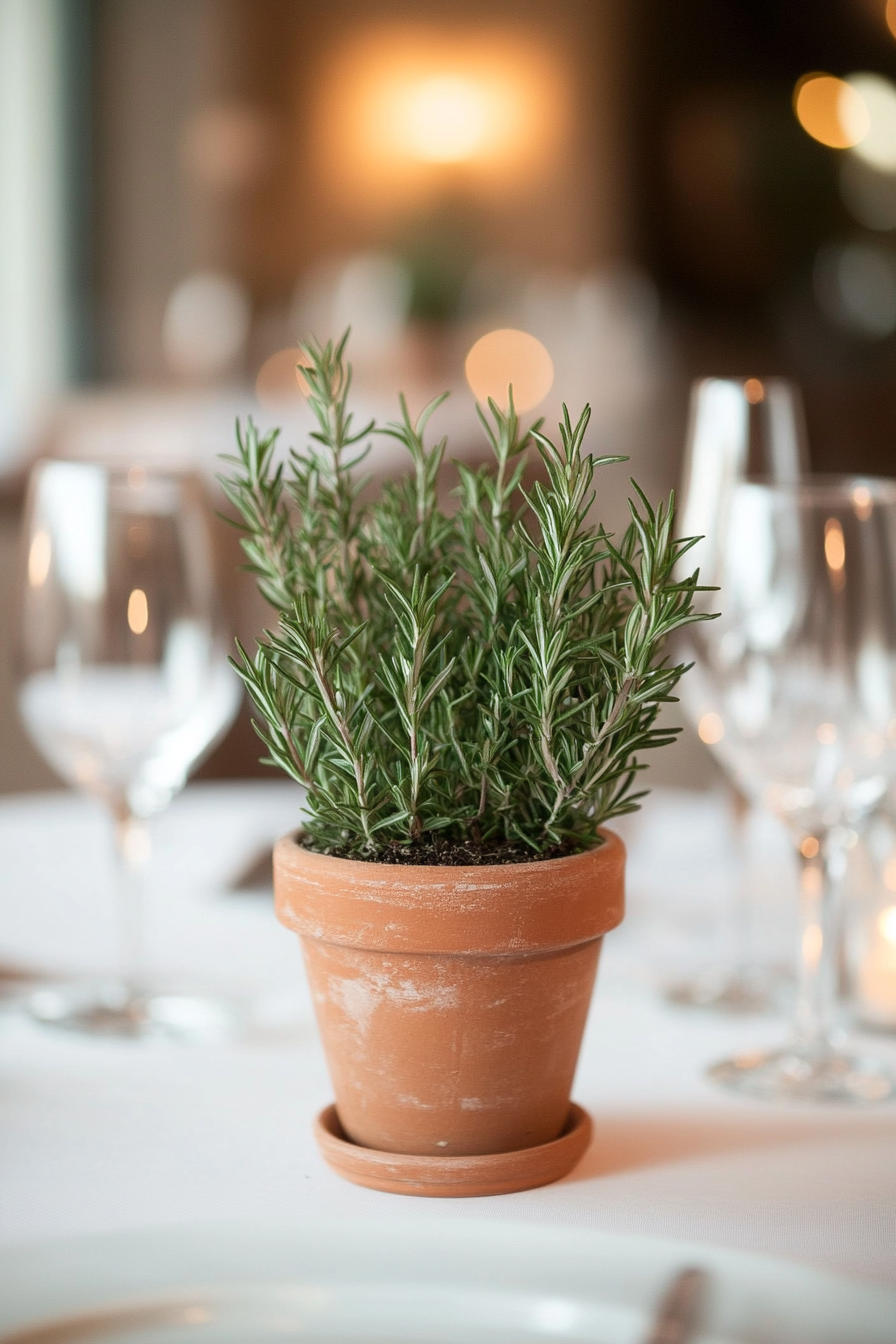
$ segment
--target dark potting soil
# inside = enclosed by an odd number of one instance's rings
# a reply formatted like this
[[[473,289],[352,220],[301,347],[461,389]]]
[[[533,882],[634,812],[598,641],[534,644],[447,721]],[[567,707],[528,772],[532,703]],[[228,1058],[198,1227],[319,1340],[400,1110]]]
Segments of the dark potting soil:
[[[537,854],[523,844],[511,842],[477,843],[472,841],[429,840],[406,845],[390,845],[368,856],[340,847],[333,847],[317,850],[312,846],[305,846],[314,852],[371,863],[428,866],[470,866],[503,865],[543,861],[572,855],[581,851],[583,847],[572,840]]]

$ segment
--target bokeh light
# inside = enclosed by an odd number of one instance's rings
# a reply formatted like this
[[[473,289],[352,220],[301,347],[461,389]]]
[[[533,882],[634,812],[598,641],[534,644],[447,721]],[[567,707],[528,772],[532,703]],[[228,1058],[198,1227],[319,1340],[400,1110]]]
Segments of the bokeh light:
[[[896,906],[888,906],[880,914],[878,918],[878,928],[883,938],[894,945],[896,945]]]
[[[386,252],[359,252],[346,261],[339,274],[334,288],[331,318],[334,330],[352,329],[351,352],[353,359],[366,359],[393,348],[401,338],[410,310],[413,283],[409,268],[397,258]]]
[[[877,231],[887,231],[896,229],[896,174],[877,170],[851,153],[844,156],[840,168],[840,193],[845,205],[854,218],[866,228]]]
[[[130,630],[135,634],[141,634],[145,632],[148,626],[149,618],[147,597],[145,591],[136,587],[129,595],[127,611],[127,619]]]
[[[276,409],[282,406],[285,401],[298,400],[307,392],[308,388],[297,367],[304,359],[302,351],[297,347],[288,347],[277,351],[266,359],[257,374],[255,386],[256,395],[260,404],[267,409]]]
[[[869,113],[861,94],[852,83],[824,73],[813,73],[802,76],[794,91],[794,109],[801,126],[812,138],[831,148],[846,149],[854,147],[867,135],[870,124]]]
[[[896,38],[896,0],[886,0],[885,15],[885,22],[891,34]]]
[[[31,587],[42,587],[48,576],[52,559],[52,545],[50,536],[46,529],[39,529],[34,536],[29,549],[28,560],[28,579]]]
[[[802,954],[804,963],[812,969],[820,963],[824,940],[822,928],[817,924],[810,924],[804,931],[802,937]],[[803,887],[810,891],[818,885],[819,877],[811,870],[804,875]]]
[[[190,178],[199,185],[221,192],[235,192],[247,189],[256,183],[274,163],[276,144],[276,125],[270,113],[251,104],[225,103],[204,106],[187,120],[181,133],[180,148],[182,162]]]
[[[856,156],[872,167],[884,172],[896,172],[896,86],[882,76],[869,73],[859,73],[849,77],[848,84],[866,108],[868,122],[866,133],[855,140],[853,150]]]
[[[842,526],[836,518],[829,518],[825,524],[825,530],[824,548],[827,565],[832,573],[839,573],[844,569],[845,561],[845,544]],[[822,730],[818,730],[819,741],[827,741],[827,739],[820,736]],[[822,724],[822,728],[829,727]]]
[[[846,581],[845,570],[846,550],[842,526],[838,519],[831,518],[825,522],[824,551],[832,590],[836,593],[843,593]],[[842,784],[844,789],[850,785]],[[825,740],[819,737],[820,743]]]
[[[549,392],[553,383],[554,369],[549,353],[535,337],[523,331],[512,329],[499,329],[486,334],[473,345],[466,358],[465,371],[468,382],[477,399],[484,403],[490,396],[499,406],[508,406],[508,387],[512,386],[514,403],[517,410],[526,411],[537,405]]]
[[[860,241],[840,246],[828,246],[819,250],[814,269],[814,285],[819,306],[831,322],[849,332],[872,340],[885,338],[896,331],[896,261],[886,249],[873,242]]]
[[[165,358],[172,371],[187,377],[200,379],[220,377],[232,371],[243,355],[249,331],[251,307],[245,288],[229,276],[213,273],[199,273],[188,277],[174,288],[166,305],[162,335]]]
[[[699,719],[697,726],[698,735],[701,741],[708,745],[714,745],[721,741],[725,734],[724,724],[720,714],[713,712],[708,712]]]

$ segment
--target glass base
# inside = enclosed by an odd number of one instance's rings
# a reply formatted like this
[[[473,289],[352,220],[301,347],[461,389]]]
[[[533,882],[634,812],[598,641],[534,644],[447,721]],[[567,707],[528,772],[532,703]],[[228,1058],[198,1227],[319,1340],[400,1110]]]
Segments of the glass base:
[[[850,1055],[834,1050],[815,1051],[810,1047],[796,1044],[776,1050],[745,1053],[715,1064],[707,1070],[707,1078],[731,1090],[766,1100],[840,1104],[861,1106],[881,1103],[896,1096],[896,1075],[884,1064],[872,1059]]]
[[[689,980],[674,984],[666,988],[663,996],[673,1005],[711,1010],[732,1014],[762,1013],[780,1006],[781,992],[780,978],[763,970],[750,970],[727,967],[708,967]]]
[[[242,1015],[238,1006],[223,999],[198,994],[159,992],[134,993],[122,983],[104,985],[45,987],[31,995],[26,1006],[31,1017],[40,1024],[88,1036],[136,1039],[172,1039],[187,1043],[215,1043],[233,1039],[240,1031]]]

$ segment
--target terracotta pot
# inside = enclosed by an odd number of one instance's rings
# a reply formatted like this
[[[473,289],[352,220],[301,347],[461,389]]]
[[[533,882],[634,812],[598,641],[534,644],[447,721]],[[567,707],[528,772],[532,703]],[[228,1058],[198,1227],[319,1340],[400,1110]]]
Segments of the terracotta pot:
[[[470,867],[382,865],[330,857],[305,850],[292,835],[279,840],[274,855],[276,910],[282,924],[300,934],[319,1025],[335,1090],[339,1124],[352,1143],[387,1152],[444,1158],[513,1152],[558,1140],[570,1115],[570,1093],[604,933],[621,922],[624,906],[624,844],[608,831],[602,847],[571,857],[513,865]]]

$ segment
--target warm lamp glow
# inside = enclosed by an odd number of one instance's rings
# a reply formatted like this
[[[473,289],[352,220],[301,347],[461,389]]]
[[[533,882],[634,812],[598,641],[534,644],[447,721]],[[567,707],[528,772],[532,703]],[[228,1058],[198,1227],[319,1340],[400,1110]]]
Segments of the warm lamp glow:
[[[464,68],[462,64],[457,69],[428,72],[426,66],[398,68],[372,83],[360,111],[366,133],[368,154],[383,160],[409,164],[454,164],[478,161],[483,165],[520,154],[521,139],[531,115],[531,98],[521,83],[500,70]]]
[[[491,396],[503,408],[508,405],[508,388],[512,386],[516,410],[523,411],[533,408],[547,395],[553,383],[554,371],[552,362],[547,350],[536,338],[525,332],[512,329],[500,329],[487,334],[477,341],[466,356],[465,371],[468,382],[477,400],[484,402]]]
[[[891,34],[896,38],[896,0],[887,0],[885,12],[885,20],[888,28]]]
[[[412,157],[425,162],[440,163],[462,162],[474,157],[488,138],[490,115],[494,110],[489,105],[488,90],[470,79],[459,76],[448,75],[426,79],[407,91],[407,117],[398,128]]]
[[[367,214],[390,214],[430,198],[449,172],[464,171],[465,181],[482,198],[499,199],[514,191],[536,192],[554,179],[570,124],[570,90],[561,59],[550,43],[537,42],[513,28],[484,29],[472,24],[367,24],[352,31],[319,69],[310,122],[312,165],[326,191]]]
[[[794,94],[794,110],[803,129],[813,138],[830,148],[847,149],[856,146],[868,132],[870,124],[869,112],[861,95],[850,83],[826,74],[808,74],[798,82]]]
[[[762,381],[756,378],[748,378],[744,384],[744,391],[748,402],[755,405],[761,403],[765,397],[765,390]]]

